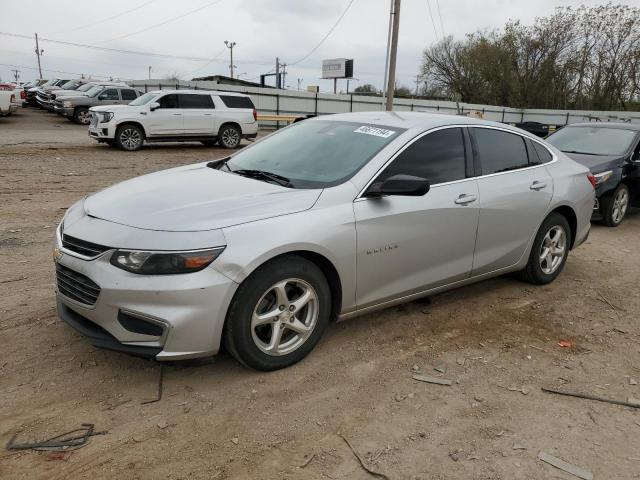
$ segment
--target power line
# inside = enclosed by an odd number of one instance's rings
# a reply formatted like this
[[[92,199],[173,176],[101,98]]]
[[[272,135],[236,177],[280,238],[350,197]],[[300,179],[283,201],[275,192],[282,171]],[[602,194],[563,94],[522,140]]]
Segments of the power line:
[[[209,7],[210,7],[219,3],[224,0],[216,0],[214,1],[180,15],[166,20],[162,22],[158,23],[137,31],[127,34],[112,38],[103,42],[104,43],[109,43],[113,41],[118,40],[142,33],[152,29],[166,24],[180,19]]]
[[[427,5],[429,13],[429,14],[436,38],[440,36],[437,29],[432,12],[431,6],[429,0],[426,0]]]
[[[194,74],[194,73],[207,67],[212,63],[214,63],[227,49],[226,45],[220,52],[210,59],[210,61],[194,70],[188,72],[184,72],[183,75],[185,75],[189,76]]]
[[[76,75],[79,77],[84,76],[90,77],[111,78],[114,76],[83,73],[63,71],[59,70],[42,68],[42,70],[47,72],[63,74],[68,75]],[[0,66],[19,68],[38,71],[39,69],[35,67],[30,67],[30,66],[10,64],[0,63]]]
[[[342,19],[346,14],[354,2],[356,0],[350,0],[347,6],[338,18],[337,20],[327,33],[313,49],[306,54],[306,55],[295,62],[291,62],[287,65],[291,66],[295,65],[303,61],[313,54],[324,42],[331,34],[338,25]]]
[[[439,0],[435,0],[436,2],[437,9],[440,22],[441,31],[442,31],[443,39],[444,41],[444,37],[446,37],[445,29],[444,29],[439,2]]]
[[[154,2],[156,0],[150,0],[136,7],[117,14],[92,23],[82,25],[74,28],[68,29],[63,30],[58,32],[54,32],[54,34],[61,33],[67,33],[92,27],[101,24],[130,13],[138,10]]]

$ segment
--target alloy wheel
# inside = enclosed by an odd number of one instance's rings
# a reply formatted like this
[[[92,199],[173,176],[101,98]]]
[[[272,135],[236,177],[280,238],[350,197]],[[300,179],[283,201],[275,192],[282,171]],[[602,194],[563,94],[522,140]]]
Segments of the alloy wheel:
[[[622,187],[615,196],[613,204],[612,219],[616,224],[620,223],[625,215],[628,207],[629,199],[628,191]]]
[[[563,227],[557,225],[550,228],[543,240],[540,251],[539,260],[540,267],[544,274],[549,275],[553,274],[560,266],[563,262],[567,246],[567,238],[566,233]]]
[[[78,112],[77,118],[80,124],[84,125],[88,125],[90,122],[90,115],[89,111],[83,111],[85,110]]]
[[[223,131],[221,136],[223,145],[228,148],[233,148],[237,146],[240,142],[240,135],[238,131],[234,128],[228,128]]]
[[[319,305],[318,296],[314,288],[306,281],[295,278],[290,278],[279,282],[273,285],[262,295],[253,311],[251,322],[251,332],[254,343],[261,351],[269,355],[276,356],[286,355],[298,349],[312,334],[317,324],[319,313]]]
[[[133,128],[126,128],[121,132],[120,139],[121,143],[126,149],[131,150],[138,148],[142,140],[142,138],[139,131]]]

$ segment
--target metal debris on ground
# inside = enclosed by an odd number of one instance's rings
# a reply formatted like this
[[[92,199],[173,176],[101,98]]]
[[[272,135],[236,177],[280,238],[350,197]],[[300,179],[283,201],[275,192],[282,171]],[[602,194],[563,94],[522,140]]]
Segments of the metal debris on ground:
[[[298,468],[303,469],[307,467],[314,459],[315,458],[315,454],[311,454],[305,461],[305,462],[298,466]]]
[[[94,424],[82,424],[81,428],[76,429],[48,439],[43,441],[28,443],[16,443],[15,441],[17,434],[10,439],[6,446],[7,450],[23,450],[52,451],[68,451],[77,449],[86,445],[91,436],[102,435],[106,434],[106,431],[94,432]]]
[[[361,467],[372,476],[385,480],[390,480],[388,476],[384,474],[371,469],[366,464],[363,459],[355,448],[354,448],[346,437],[340,434],[338,434],[343,440],[347,445],[358,461]]]
[[[158,390],[157,397],[154,399],[146,401],[141,402],[141,405],[154,403],[159,401],[162,399],[163,389],[163,383],[164,369],[162,364],[160,367],[159,381],[158,384]]]
[[[528,395],[529,391],[526,387],[508,387],[508,390],[511,391],[519,392],[524,395]]]
[[[568,396],[596,401],[613,404],[635,408],[640,408],[640,400],[630,398],[626,401],[622,400],[613,399],[585,393],[562,390],[551,387],[541,387],[542,391],[547,393],[551,393]]]
[[[593,473],[590,471],[570,464],[562,460],[547,453],[541,451],[538,455],[538,459],[546,463],[575,476],[584,480],[593,480]]]
[[[454,383],[451,380],[440,378],[421,375],[416,374],[412,376],[413,379],[422,382],[435,384],[442,385],[450,386]]]

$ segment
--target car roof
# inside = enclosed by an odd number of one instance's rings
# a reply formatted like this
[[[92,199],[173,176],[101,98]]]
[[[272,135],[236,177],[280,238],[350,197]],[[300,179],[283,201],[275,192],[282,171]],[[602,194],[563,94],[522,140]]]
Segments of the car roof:
[[[508,130],[512,130],[521,135],[531,136],[528,132],[503,123],[479,119],[463,116],[426,112],[384,111],[371,111],[367,112],[347,113],[322,116],[309,119],[310,120],[321,120],[344,121],[408,129],[418,129],[425,130],[448,125],[493,126]]]
[[[192,94],[212,94],[230,96],[249,97],[249,95],[241,93],[236,92],[232,92],[213,90],[192,90],[182,89],[178,90],[172,89],[174,90],[158,90],[147,92],[149,93],[153,93],[157,94],[162,93],[169,93]]]
[[[623,122],[584,122],[582,123],[575,123],[567,125],[563,128],[572,127],[611,128],[624,129],[636,131],[640,131],[640,124],[629,123]]]

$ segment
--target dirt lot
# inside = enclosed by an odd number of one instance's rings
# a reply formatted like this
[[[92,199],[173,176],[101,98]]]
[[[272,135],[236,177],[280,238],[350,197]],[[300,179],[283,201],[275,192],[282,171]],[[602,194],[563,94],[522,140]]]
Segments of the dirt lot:
[[[0,451],[0,479],[142,479],[291,478],[365,479],[374,477],[362,469],[343,437],[360,453],[368,467],[393,479],[507,479],[574,478],[535,459],[541,450],[593,471],[598,480],[640,478],[640,410],[548,394],[539,390],[542,385],[563,386],[617,398],[640,397],[640,295],[640,214],[635,210],[618,230],[594,225],[589,241],[571,254],[565,270],[553,285],[533,288],[507,276],[392,309],[332,325],[316,350],[303,362],[286,370],[268,374],[245,370],[226,354],[209,361],[164,366],[164,396],[158,403],[140,404],[157,394],[160,364],[92,348],[87,340],[56,319],[51,252],[53,231],[65,208],[82,195],[139,174],[220,156],[224,151],[195,145],[164,145],[129,154],[89,141],[85,129],[45,112],[21,110],[14,117],[0,119],[0,348],[0,444],[17,434],[20,440],[43,439],[90,422],[107,435],[93,437],[89,445],[54,461],[45,453]],[[453,386],[430,385],[412,380],[412,370],[454,380]],[[570,340],[571,348],[560,348],[559,340]]]

